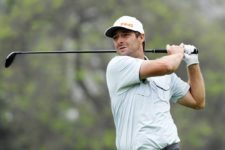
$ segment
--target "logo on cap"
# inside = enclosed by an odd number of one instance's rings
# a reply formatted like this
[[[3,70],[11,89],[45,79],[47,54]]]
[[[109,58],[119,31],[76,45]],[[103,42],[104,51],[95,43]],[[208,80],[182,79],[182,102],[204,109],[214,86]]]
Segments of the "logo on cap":
[[[132,28],[133,26],[133,24],[132,23],[128,23],[124,22],[119,25],[124,26],[126,26]]]

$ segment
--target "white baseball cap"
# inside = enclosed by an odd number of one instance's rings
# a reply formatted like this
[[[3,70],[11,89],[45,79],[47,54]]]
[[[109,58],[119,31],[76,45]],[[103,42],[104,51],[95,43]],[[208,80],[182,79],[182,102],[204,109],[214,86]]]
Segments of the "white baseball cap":
[[[134,17],[128,16],[123,16],[121,17],[114,22],[113,26],[112,26],[105,31],[105,35],[108,37],[112,38],[114,34],[114,32],[118,29],[126,29],[139,32],[142,34],[144,34],[144,31],[142,23]]]

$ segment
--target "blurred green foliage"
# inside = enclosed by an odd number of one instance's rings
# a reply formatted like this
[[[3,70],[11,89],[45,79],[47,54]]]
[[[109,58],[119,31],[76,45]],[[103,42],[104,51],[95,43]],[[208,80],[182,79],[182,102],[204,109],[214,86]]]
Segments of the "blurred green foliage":
[[[111,150],[115,149],[115,129],[111,112],[110,102],[105,79],[105,70],[108,62],[113,55],[108,54],[62,55],[52,55],[18,56],[10,68],[4,69],[4,62],[6,55],[12,51],[33,51],[103,49],[113,49],[111,40],[104,37],[104,30],[112,24],[114,20],[123,15],[135,16],[142,21],[145,29],[147,48],[163,48],[167,44],[177,44],[184,43],[196,45],[200,50],[199,58],[206,85],[207,104],[205,110],[197,111],[176,105],[172,106],[172,112],[180,134],[182,149],[203,150],[222,150],[225,146],[225,111],[224,107],[225,91],[224,68],[225,18],[225,2],[221,0],[180,1],[170,0],[150,0],[131,1],[119,0],[93,1],[89,0],[48,0],[44,1],[32,0],[1,0],[0,5],[0,56],[2,61],[0,76],[0,149],[33,150],[72,150],[76,149]],[[187,78],[185,64],[177,72],[184,80]],[[161,56],[148,54],[151,59]]]

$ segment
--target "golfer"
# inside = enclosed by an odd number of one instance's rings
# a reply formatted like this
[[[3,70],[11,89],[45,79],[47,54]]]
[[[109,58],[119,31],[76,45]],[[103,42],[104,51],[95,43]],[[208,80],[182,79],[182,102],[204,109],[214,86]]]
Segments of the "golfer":
[[[145,35],[142,23],[134,17],[126,16],[122,16],[110,27],[106,30],[105,35],[113,40],[113,43],[118,55],[113,58],[108,64],[106,74],[108,90],[111,98],[111,107],[116,129],[116,146],[118,150],[179,150],[179,144],[180,140],[178,135],[176,126],[172,118],[170,111],[170,103],[176,103],[195,109],[201,109],[205,107],[205,92],[204,81],[200,69],[198,58],[198,54],[191,54],[195,49],[195,47],[191,45],[186,45],[182,44],[178,45],[167,45],[166,47],[168,55],[165,56],[158,59],[150,60],[144,55]],[[183,59],[187,65],[188,82],[186,82],[181,79],[174,73],[180,65]]]

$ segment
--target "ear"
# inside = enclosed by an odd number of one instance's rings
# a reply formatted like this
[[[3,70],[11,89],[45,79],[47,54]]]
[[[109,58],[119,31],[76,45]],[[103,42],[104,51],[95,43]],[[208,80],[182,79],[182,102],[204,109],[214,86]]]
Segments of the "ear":
[[[141,41],[144,42],[145,40],[145,36],[146,35],[142,34],[140,36]]]

